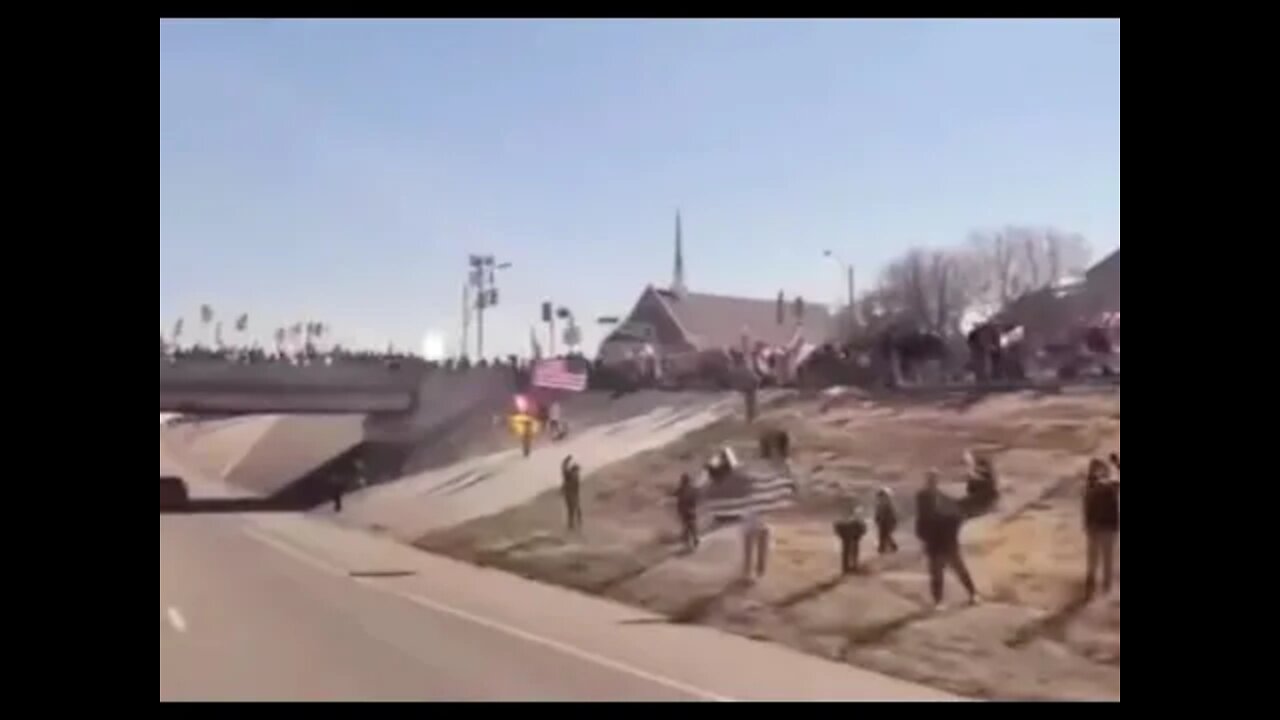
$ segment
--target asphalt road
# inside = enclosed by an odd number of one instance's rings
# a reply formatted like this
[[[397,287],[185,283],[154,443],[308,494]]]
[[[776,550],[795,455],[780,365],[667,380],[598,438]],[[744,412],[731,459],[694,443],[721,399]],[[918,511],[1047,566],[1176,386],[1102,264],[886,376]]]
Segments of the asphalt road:
[[[320,572],[239,532],[225,517],[161,518],[160,565],[161,622],[160,639],[160,699],[433,700],[686,700],[697,697],[563,653],[549,653],[545,648],[415,604],[347,579]]]

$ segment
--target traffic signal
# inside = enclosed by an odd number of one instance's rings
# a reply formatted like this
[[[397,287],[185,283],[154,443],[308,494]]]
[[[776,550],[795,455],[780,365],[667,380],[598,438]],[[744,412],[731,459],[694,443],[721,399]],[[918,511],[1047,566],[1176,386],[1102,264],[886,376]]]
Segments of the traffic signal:
[[[552,321],[553,316],[552,303],[548,302],[544,302],[542,305],[542,321],[548,323]]]

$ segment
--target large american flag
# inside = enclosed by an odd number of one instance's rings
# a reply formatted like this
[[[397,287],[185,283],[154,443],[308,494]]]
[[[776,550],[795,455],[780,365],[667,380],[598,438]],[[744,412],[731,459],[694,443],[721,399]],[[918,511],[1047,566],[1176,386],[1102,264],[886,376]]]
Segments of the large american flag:
[[[588,375],[585,363],[562,359],[552,359],[537,362],[534,367],[532,377],[532,384],[536,387],[574,392],[581,392],[587,389]]]
[[[761,513],[788,508],[796,502],[798,489],[796,480],[785,472],[761,474],[748,473],[736,469],[731,476],[716,485],[704,488],[702,510],[707,514],[719,520],[736,520],[749,513]]]

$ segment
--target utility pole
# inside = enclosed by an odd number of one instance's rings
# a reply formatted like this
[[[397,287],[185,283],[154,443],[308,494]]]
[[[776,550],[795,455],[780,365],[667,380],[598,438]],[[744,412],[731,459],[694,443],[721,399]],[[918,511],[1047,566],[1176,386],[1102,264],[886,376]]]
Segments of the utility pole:
[[[476,307],[477,317],[477,351],[476,362],[484,358],[484,312],[487,300],[487,295],[482,286]]]
[[[850,313],[856,323],[855,284],[855,268],[851,265],[847,265],[847,301]]]
[[[462,309],[461,342],[459,348],[459,359],[466,354],[469,346],[470,336],[470,329],[472,308],[471,295],[471,284],[468,282],[463,284],[462,301]]]
[[[544,301],[541,306],[541,320],[548,325],[548,347],[549,353],[548,357],[553,358],[556,356],[556,343],[554,319],[554,307],[552,302],[548,301]]]
[[[840,256],[830,249],[824,251],[824,256],[833,260],[845,270],[847,289],[846,324],[851,334],[858,324],[855,297],[855,269],[853,265],[844,261]]]
[[[476,290],[474,306],[476,315],[477,343],[477,361],[484,358],[484,310],[498,304],[498,292],[495,279],[496,271],[509,268],[511,263],[497,263],[492,255],[474,255],[469,255],[469,285]]]

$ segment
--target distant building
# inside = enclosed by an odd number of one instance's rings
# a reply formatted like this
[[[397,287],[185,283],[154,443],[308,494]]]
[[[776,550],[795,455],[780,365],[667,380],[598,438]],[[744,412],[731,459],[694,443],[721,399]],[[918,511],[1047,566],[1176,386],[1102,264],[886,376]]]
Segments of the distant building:
[[[1046,288],[1025,295],[1004,308],[999,315],[1000,320],[1024,326],[1029,341],[1034,345],[1061,341],[1080,328],[1091,325],[1105,324],[1117,327],[1120,309],[1120,249],[1116,251],[1089,269],[1081,282]]]
[[[658,357],[682,356],[710,350],[724,350],[741,347],[745,335],[751,343],[763,343],[769,346],[785,346],[795,338],[797,330],[804,341],[815,344],[826,342],[833,326],[831,312],[823,305],[805,303],[798,309],[794,298],[785,298],[780,308],[779,300],[742,298],[688,291],[686,286],[681,218],[677,213],[673,281],[668,289],[646,286],[629,315],[602,341],[599,357],[606,362],[623,360],[651,352]]]

